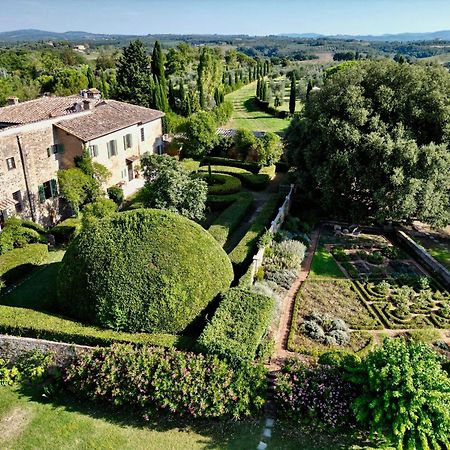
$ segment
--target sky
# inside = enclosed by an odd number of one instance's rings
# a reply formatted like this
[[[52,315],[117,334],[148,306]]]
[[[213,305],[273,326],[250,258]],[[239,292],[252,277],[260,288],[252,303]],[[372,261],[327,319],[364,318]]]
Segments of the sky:
[[[237,34],[262,35],[292,33],[349,34],[375,34],[436,31],[450,29],[450,0],[219,0],[4,0],[0,0],[0,31],[34,28],[50,31],[84,31],[111,34],[136,34],[140,35],[168,33],[177,34]]]

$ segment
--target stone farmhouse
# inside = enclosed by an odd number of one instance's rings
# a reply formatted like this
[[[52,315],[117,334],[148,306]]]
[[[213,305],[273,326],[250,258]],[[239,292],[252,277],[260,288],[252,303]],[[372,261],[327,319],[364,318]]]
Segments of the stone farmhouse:
[[[80,155],[86,147],[95,162],[105,165],[112,175],[106,187],[120,184],[128,196],[144,184],[139,177],[139,158],[145,153],[161,153],[163,149],[162,122],[163,112],[113,100],[103,100],[96,89],[90,89],[73,96],[61,97],[43,97],[21,103],[14,97],[9,100],[9,105],[0,109],[0,225],[8,216],[15,215],[38,222],[45,226],[51,226],[68,214],[68,208],[60,198],[57,180],[57,171],[74,167],[74,157]]]

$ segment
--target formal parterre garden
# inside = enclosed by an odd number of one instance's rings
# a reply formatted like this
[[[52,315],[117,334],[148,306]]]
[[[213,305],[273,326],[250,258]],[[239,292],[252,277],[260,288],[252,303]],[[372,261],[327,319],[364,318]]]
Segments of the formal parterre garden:
[[[436,330],[434,336],[438,338],[448,338],[450,327],[450,294],[438,281],[430,276],[418,261],[383,235],[361,233],[358,229],[341,231],[340,227],[335,230],[332,226],[323,226],[319,241],[312,263],[310,275],[301,288],[295,303],[293,319],[288,342],[289,349],[296,352],[317,355],[330,350],[346,350],[359,353],[367,352],[382,334],[390,330],[404,333],[432,329]]]

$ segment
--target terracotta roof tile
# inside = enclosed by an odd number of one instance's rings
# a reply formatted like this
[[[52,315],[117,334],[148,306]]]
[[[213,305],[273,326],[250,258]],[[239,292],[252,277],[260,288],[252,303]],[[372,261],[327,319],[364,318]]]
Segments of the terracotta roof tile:
[[[165,115],[160,111],[151,109],[113,100],[105,100],[99,102],[88,114],[60,122],[56,126],[86,142],[96,138],[133,125],[147,123],[163,117]]]
[[[79,112],[83,110],[83,101],[86,100],[95,104],[100,100],[85,99],[77,95],[64,97],[42,97],[32,100],[0,108],[0,123],[4,123],[13,125],[30,123],[70,114],[75,112]]]

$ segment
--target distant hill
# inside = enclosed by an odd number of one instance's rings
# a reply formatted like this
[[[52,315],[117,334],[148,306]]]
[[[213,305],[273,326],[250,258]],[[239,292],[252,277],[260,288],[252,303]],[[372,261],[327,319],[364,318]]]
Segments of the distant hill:
[[[307,34],[284,34],[280,36],[295,38],[327,38],[347,40],[376,41],[386,41],[390,42],[399,41],[418,41],[441,40],[450,40],[450,30],[442,30],[442,31],[419,33],[405,33],[395,34],[373,35],[323,35],[311,33]]]
[[[0,42],[6,43],[19,42],[48,41],[56,41],[60,40],[84,42],[85,41],[103,41],[126,40],[139,37],[150,37],[151,35],[144,36],[132,35],[108,34],[101,34],[79,31],[56,32],[33,29],[24,29],[4,32],[0,32]],[[282,37],[302,39],[313,39],[324,38],[348,40],[375,41],[418,41],[441,40],[450,40],[450,30],[445,30],[436,32],[420,33],[409,33],[377,35],[338,35],[330,36],[314,33],[289,33],[278,35],[278,37]],[[186,38],[195,36],[193,35],[171,35],[154,35],[154,37],[161,36],[177,38]],[[243,35],[228,35],[223,38],[230,38],[249,37]],[[198,38],[204,38],[208,35],[194,35]],[[220,36],[212,35],[216,39]]]
[[[112,40],[120,36],[119,35],[99,34],[80,31],[70,31],[61,33],[55,32],[32,29],[27,29],[23,30],[19,30],[3,32],[0,32],[0,42],[22,42],[59,40],[76,41],[87,41]]]

